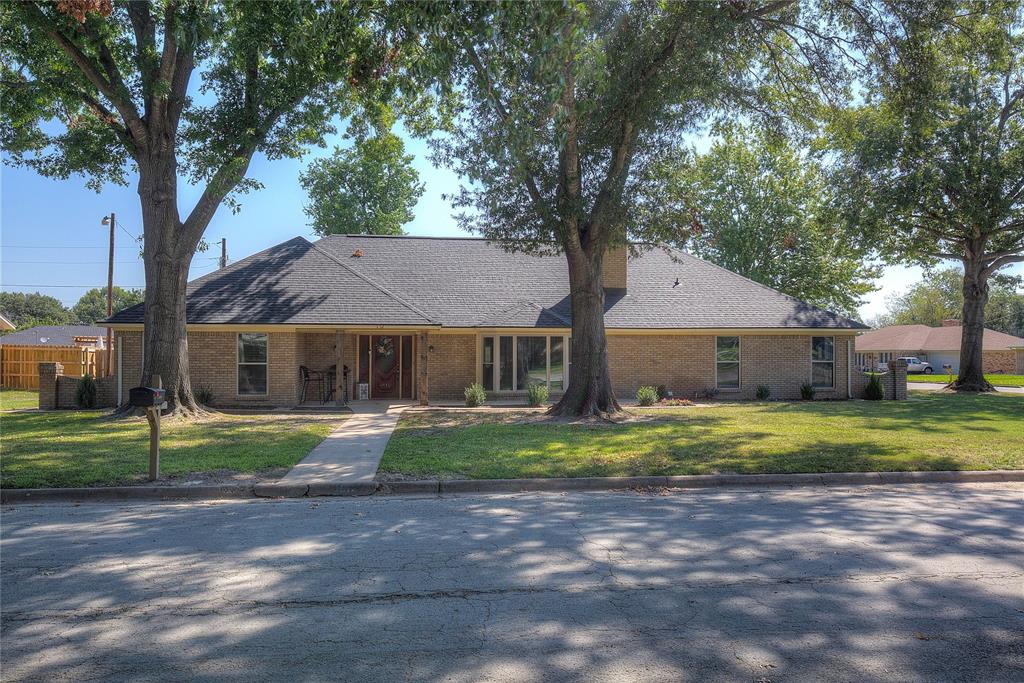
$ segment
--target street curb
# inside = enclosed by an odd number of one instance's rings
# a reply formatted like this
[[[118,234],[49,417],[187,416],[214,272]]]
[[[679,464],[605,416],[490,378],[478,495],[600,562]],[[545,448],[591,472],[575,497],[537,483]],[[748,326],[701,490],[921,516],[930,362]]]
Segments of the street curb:
[[[0,504],[93,501],[295,498],[320,496],[431,495],[478,493],[559,492],[659,488],[695,489],[699,488],[833,486],[904,484],[1024,482],[1024,470],[993,470],[987,471],[797,473],[791,474],[707,475],[459,480],[414,480],[385,482],[313,483],[266,483],[243,485],[173,487],[167,486],[133,486],[84,488],[30,489],[0,489]]]
[[[39,489],[0,489],[0,503],[74,502],[136,500],[198,500],[252,498],[254,494],[252,485],[203,485],[182,487],[160,486],[130,486],[108,487]]]

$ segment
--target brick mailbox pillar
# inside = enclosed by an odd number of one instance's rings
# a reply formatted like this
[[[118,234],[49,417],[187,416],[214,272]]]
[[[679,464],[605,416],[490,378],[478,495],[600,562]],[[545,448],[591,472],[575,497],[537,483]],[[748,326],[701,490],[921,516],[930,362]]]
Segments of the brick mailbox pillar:
[[[888,362],[889,372],[887,392],[892,400],[907,400],[908,396],[907,391],[907,362],[901,358]]]
[[[39,410],[52,410],[57,408],[58,404],[58,377],[63,375],[64,369],[62,364],[58,362],[39,363]]]

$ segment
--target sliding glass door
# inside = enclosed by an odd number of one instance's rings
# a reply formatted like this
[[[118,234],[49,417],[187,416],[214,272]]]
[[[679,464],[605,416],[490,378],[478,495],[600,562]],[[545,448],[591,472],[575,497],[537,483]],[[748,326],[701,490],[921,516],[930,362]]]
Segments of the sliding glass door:
[[[564,336],[532,335],[490,335],[482,337],[480,363],[481,383],[486,391],[524,391],[532,384],[541,384],[546,386],[550,392],[560,392],[564,390],[567,380],[567,354],[568,338]]]

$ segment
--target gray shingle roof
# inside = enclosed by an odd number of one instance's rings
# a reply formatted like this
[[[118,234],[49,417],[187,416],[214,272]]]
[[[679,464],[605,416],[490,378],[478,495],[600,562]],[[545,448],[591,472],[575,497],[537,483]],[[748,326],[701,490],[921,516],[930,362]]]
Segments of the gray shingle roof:
[[[571,318],[567,269],[564,255],[538,256],[508,252],[483,239],[337,235],[323,238],[314,244],[298,237],[207,275],[189,284],[188,323],[238,323],[412,325],[438,324],[449,327],[569,327]],[[605,324],[612,328],[676,329],[681,328],[798,328],[863,329],[860,323],[807,304],[682,252],[653,246],[628,261],[627,289],[607,291]],[[110,322],[142,322],[141,305],[115,315]]]
[[[34,346],[38,345],[61,346],[74,346],[74,337],[90,337],[105,338],[107,331],[106,327],[79,325],[63,325],[59,326],[38,326],[16,331],[0,337],[0,345],[13,345]]]

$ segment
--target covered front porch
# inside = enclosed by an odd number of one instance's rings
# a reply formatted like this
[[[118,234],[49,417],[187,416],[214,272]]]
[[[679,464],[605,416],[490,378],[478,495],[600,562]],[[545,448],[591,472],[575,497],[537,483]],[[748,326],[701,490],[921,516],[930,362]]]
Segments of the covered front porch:
[[[405,401],[418,400],[425,405],[428,394],[426,373],[429,344],[424,331],[395,329],[381,330],[323,329],[297,329],[296,351],[297,403],[304,408],[322,405],[345,405],[353,401]]]

